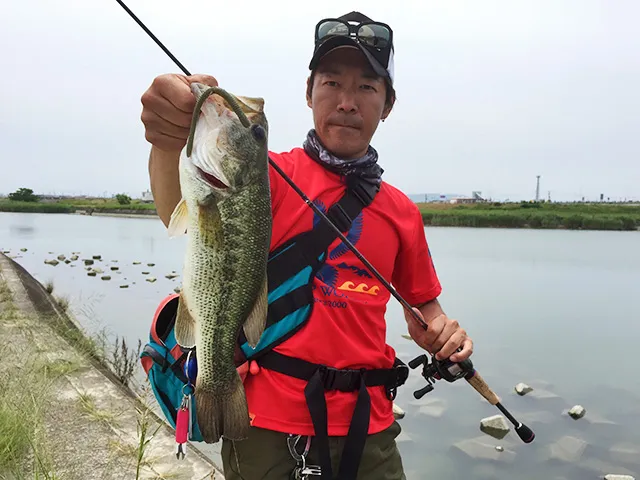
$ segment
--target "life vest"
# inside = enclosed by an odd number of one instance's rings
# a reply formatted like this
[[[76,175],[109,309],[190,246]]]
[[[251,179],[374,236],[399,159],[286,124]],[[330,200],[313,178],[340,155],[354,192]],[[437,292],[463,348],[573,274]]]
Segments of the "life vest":
[[[267,269],[268,295],[268,312],[265,330],[254,348],[249,345],[243,331],[239,333],[238,344],[245,361],[253,360],[264,368],[307,381],[305,395],[319,448],[322,478],[333,479],[329,450],[325,391],[359,392],[342,458],[338,477],[342,479],[355,479],[368,431],[370,416],[370,399],[366,386],[384,386],[390,401],[395,398],[397,388],[406,382],[409,368],[397,358],[391,369],[354,370],[333,368],[329,366],[316,364],[275,352],[273,348],[292,336],[303,327],[310,318],[314,303],[312,286],[314,277],[326,260],[328,248],[338,236],[334,229],[324,221],[319,221],[312,229],[295,236],[269,254]],[[152,323],[150,337],[141,354],[141,362],[152,386],[153,392],[170,424],[175,428],[177,412],[184,399],[182,388],[190,385],[184,371],[188,350],[177,345],[173,331],[179,296],[175,294],[158,307]],[[343,233],[348,232],[354,220],[363,209],[370,205],[380,188],[356,177],[348,177],[345,192],[341,198],[327,210],[326,217]],[[189,440],[202,441],[197,425],[194,400],[189,410],[193,427]]]

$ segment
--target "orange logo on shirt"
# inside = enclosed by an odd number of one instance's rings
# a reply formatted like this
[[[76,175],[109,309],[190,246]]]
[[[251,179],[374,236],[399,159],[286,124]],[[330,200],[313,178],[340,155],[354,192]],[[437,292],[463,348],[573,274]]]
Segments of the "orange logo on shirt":
[[[379,286],[375,285],[371,287],[364,283],[361,283],[356,286],[354,282],[350,281],[346,281],[340,286],[336,288],[339,290],[343,290],[351,292],[363,293],[371,295],[377,295],[379,290]]]

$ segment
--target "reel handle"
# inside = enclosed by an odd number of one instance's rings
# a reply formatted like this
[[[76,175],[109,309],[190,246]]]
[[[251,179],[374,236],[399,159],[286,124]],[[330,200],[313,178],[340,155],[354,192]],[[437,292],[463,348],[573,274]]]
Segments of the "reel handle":
[[[408,362],[408,366],[412,369],[414,369],[423,364],[428,360],[426,355],[424,354],[423,354],[419,356]]]
[[[415,399],[420,399],[425,395],[433,390],[434,388],[432,384],[427,385],[421,389],[414,391],[413,395]]]

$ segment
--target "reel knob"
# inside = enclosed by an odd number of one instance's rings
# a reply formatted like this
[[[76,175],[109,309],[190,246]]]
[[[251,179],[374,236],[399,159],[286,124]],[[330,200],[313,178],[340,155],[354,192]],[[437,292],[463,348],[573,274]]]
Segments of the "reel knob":
[[[414,398],[419,399],[420,399],[425,395],[430,392],[433,391],[434,388],[432,384],[429,384],[424,387],[423,388],[418,390],[413,393]]]

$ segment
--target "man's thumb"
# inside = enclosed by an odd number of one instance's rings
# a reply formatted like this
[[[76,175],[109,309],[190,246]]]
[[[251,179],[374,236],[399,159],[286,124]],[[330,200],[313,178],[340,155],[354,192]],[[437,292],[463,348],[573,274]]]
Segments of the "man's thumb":
[[[213,76],[202,74],[197,74],[189,76],[187,78],[190,83],[193,82],[197,82],[210,86],[218,86],[218,82],[217,81]]]

